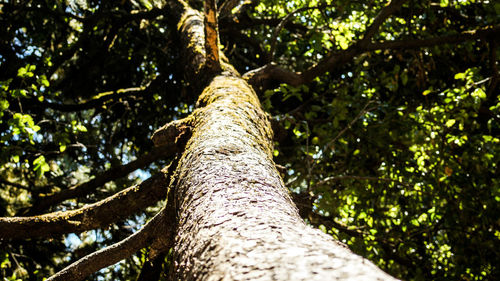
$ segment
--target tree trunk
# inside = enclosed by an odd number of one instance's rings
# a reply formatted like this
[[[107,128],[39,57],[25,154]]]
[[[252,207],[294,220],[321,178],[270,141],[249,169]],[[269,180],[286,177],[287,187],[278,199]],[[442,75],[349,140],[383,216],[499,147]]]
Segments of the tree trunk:
[[[253,279],[276,280],[365,279],[376,280],[393,280],[393,278],[379,269],[370,262],[353,253],[343,245],[320,231],[307,226],[301,218],[272,160],[272,132],[266,115],[262,110],[256,94],[244,80],[238,77],[221,75],[215,78],[203,92],[198,101],[199,106],[191,118],[192,135],[180,160],[176,175],[176,198],[178,214],[178,226],[174,249],[174,278],[180,280],[246,280]]]
[[[173,256],[172,280],[300,280],[347,279],[395,280],[365,259],[352,253],[347,247],[321,231],[307,226],[300,216],[272,160],[273,142],[271,126],[267,116],[263,111],[257,96],[253,90],[223,58],[221,62],[224,73],[211,79],[213,72],[206,65],[202,16],[182,1],[171,1],[170,6],[171,18],[177,20],[185,62],[186,81],[194,88],[206,85],[197,102],[197,108],[187,119],[174,122],[170,129],[177,132],[184,124],[191,128],[191,136],[180,159],[171,185],[175,190],[175,201],[177,213],[177,225]],[[155,134],[161,142],[163,133]],[[168,135],[169,129],[162,131]]]

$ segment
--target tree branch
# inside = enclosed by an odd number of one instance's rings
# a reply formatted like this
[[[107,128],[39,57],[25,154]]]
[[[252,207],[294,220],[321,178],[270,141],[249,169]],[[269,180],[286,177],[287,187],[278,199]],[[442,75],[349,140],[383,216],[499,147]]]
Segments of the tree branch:
[[[175,143],[170,143],[163,146],[155,148],[152,151],[125,165],[114,167],[98,175],[93,179],[83,183],[72,186],[57,193],[47,195],[38,199],[33,205],[26,214],[31,215],[36,214],[48,208],[49,207],[62,202],[65,200],[78,197],[83,196],[95,190],[107,182],[115,180],[124,176],[157,160],[172,155],[178,151],[177,147]]]
[[[213,73],[220,73],[221,69],[219,54],[219,39],[217,27],[217,9],[215,0],[205,0],[204,3],[205,16],[204,19],[205,43],[206,63],[206,67]]]
[[[366,52],[388,49],[412,49],[447,44],[457,44],[468,41],[472,41],[480,39],[491,40],[495,40],[500,34],[500,25],[491,26],[475,30],[466,31],[458,34],[441,36],[430,38],[422,39],[400,40],[371,43],[364,45],[355,44],[345,50],[332,54],[312,67],[302,73],[298,72],[292,72],[274,64],[270,64],[248,72],[242,76],[256,89],[261,90],[266,90],[265,86],[270,85],[269,81],[279,81],[293,86],[297,86],[311,82],[315,78],[324,74],[328,71],[334,71],[336,67],[341,66],[350,61],[356,56]]]
[[[21,239],[33,237],[44,237],[75,232],[81,232],[92,229],[101,228],[126,217],[141,210],[166,197],[169,175],[162,172],[153,176],[139,184],[128,188],[103,200],[76,210],[51,213],[38,216],[28,217],[6,217],[0,218],[0,237],[7,239]]]
[[[364,52],[363,48],[369,43],[371,39],[378,30],[381,24],[391,15],[401,7],[403,3],[408,0],[393,0],[378,13],[373,22],[367,29],[364,34],[362,39],[344,51],[339,53],[332,53],[312,67],[308,69],[302,74],[304,82],[310,82],[316,77],[322,75],[328,71],[331,71],[334,66],[342,65],[352,60],[357,55]]]
[[[45,101],[41,102],[42,106],[53,109],[63,112],[68,112],[79,111],[96,108],[102,105],[106,102],[110,100],[116,99],[118,97],[122,97],[134,94],[146,90],[146,87],[131,87],[133,88],[122,89],[100,93],[95,97],[87,101],[79,103],[73,104],[69,104],[57,103]]]
[[[374,19],[371,25],[367,27],[363,37],[358,43],[361,46],[368,44],[371,39],[375,34],[378,30],[380,26],[384,23],[386,19],[399,9],[407,0],[393,0],[381,10]]]
[[[388,178],[384,178],[367,176],[360,176],[348,175],[346,176],[340,176],[328,177],[324,179],[317,183],[319,185],[324,184],[331,181],[347,180],[351,179],[358,180],[381,181],[398,183],[399,184],[408,187],[413,187],[413,185],[408,183],[393,179]]]
[[[446,44],[456,44],[468,41],[472,41],[480,39],[489,39],[494,40],[500,36],[500,25],[495,25],[495,26],[483,28],[475,30],[471,30],[456,34],[422,39],[404,40],[389,41],[370,43],[363,48],[364,51],[370,51],[388,49],[412,49],[416,48],[429,47]]]
[[[159,213],[140,230],[123,240],[117,243],[90,254],[73,263],[46,280],[51,281],[83,280],[89,275],[103,268],[113,264],[131,255],[140,249],[145,247],[153,243],[156,237],[167,240],[171,240],[173,229],[173,224],[169,223],[171,221],[166,213],[166,209],[162,209]]]
[[[125,97],[136,94],[141,92],[152,93],[151,89],[157,86],[162,83],[161,74],[152,81],[147,85],[140,87],[134,87],[112,91],[100,93],[89,100],[80,103],[72,104],[56,103],[47,101],[39,102],[36,98],[29,101],[33,103],[38,103],[45,107],[57,110],[63,112],[69,112],[78,111],[96,108],[104,104],[110,100],[115,100],[119,98]]]
[[[487,98],[492,97],[492,95],[495,91],[497,87],[500,75],[497,65],[497,49],[498,43],[492,38],[489,43],[489,61],[490,67],[492,74],[492,78],[487,90]]]

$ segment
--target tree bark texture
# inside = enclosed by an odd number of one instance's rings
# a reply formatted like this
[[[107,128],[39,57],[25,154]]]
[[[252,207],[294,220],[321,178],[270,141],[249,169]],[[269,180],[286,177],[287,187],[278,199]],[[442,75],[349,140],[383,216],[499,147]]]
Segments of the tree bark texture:
[[[363,280],[394,280],[367,260],[351,252],[347,247],[320,231],[307,226],[300,216],[272,160],[273,147],[271,126],[267,116],[262,110],[256,94],[244,80],[238,77],[222,75],[214,78],[201,95],[191,120],[193,131],[181,158],[175,175],[178,228],[174,246],[174,279],[179,280],[322,280],[326,279]]]

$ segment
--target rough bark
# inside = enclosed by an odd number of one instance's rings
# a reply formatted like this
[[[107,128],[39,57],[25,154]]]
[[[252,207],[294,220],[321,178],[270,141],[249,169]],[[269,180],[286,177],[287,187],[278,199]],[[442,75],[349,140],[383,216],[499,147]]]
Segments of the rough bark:
[[[257,96],[242,78],[231,76],[217,76],[204,91],[198,101],[199,108],[193,113],[193,133],[180,160],[176,173],[176,198],[178,214],[178,226],[174,250],[174,272],[176,280],[249,280],[253,279],[284,280],[355,279],[388,280],[393,279],[370,262],[355,254],[331,237],[306,225],[300,217],[287,189],[283,183],[272,159],[272,133],[269,120],[261,108]]]

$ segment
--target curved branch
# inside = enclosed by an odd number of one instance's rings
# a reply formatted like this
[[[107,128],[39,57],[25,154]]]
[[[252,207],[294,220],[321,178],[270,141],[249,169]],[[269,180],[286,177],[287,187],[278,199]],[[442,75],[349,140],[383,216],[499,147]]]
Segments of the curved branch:
[[[91,274],[103,268],[113,264],[131,255],[140,249],[150,245],[158,237],[162,240],[171,240],[173,229],[173,224],[169,224],[169,219],[164,208],[159,213],[140,230],[123,240],[117,243],[90,254],[73,263],[46,280],[53,281],[82,280]]]
[[[371,39],[375,34],[386,19],[399,9],[407,0],[393,0],[386,6],[380,11],[374,19],[371,25],[368,26],[366,30],[362,39],[357,43],[361,46],[368,44]]]
[[[349,61],[357,55],[362,52],[362,47],[367,44],[383,22],[392,14],[399,9],[406,0],[395,0],[390,2],[390,4],[382,9],[375,18],[372,24],[367,29],[362,39],[356,44],[344,51],[339,53],[332,53],[312,67],[302,73],[295,73],[276,67],[271,68],[273,73],[266,73],[262,76],[261,73],[269,70],[264,67],[264,68],[250,75],[245,74],[243,78],[247,79],[252,86],[256,85],[256,89],[262,88],[262,81],[266,80],[267,76],[279,81],[286,82],[278,79],[284,78],[288,81],[292,82],[292,87],[311,82],[315,78],[327,72],[334,66],[343,64]],[[279,74],[279,76],[274,76],[274,73]],[[271,50],[271,56],[273,56],[273,50]],[[294,13],[287,15],[287,17],[292,15]],[[278,27],[275,31],[279,31]],[[254,84],[256,82],[259,84]]]
[[[44,237],[67,233],[78,232],[104,227],[118,220],[123,219],[156,202],[165,198],[167,193],[168,179],[169,175],[162,172],[153,176],[139,184],[128,188],[103,200],[86,206],[76,210],[52,213],[31,217],[14,217],[0,218],[0,237],[7,239],[20,239],[34,237]]]
[[[171,143],[160,147],[154,148],[152,151],[125,165],[118,166],[110,169],[98,175],[93,179],[83,183],[72,186],[59,192],[42,197],[31,207],[27,213],[27,215],[32,215],[48,208],[49,207],[62,202],[65,200],[82,196],[92,192],[104,184],[122,177],[159,159],[164,157],[173,155],[178,149],[176,143]]]
[[[244,78],[256,89],[265,90],[266,81],[277,81],[286,83],[293,86],[297,86],[311,82],[315,78],[324,74],[328,71],[335,71],[335,68],[341,66],[350,61],[356,56],[366,52],[388,49],[409,49],[427,47],[446,44],[457,44],[468,41],[472,41],[480,39],[490,40],[494,40],[500,36],[500,24],[495,26],[462,32],[458,34],[441,36],[431,38],[421,39],[401,40],[369,43],[365,45],[361,45],[355,44],[345,50],[332,54],[312,67],[302,73],[289,71],[279,66],[272,64],[253,70],[244,74]]]

